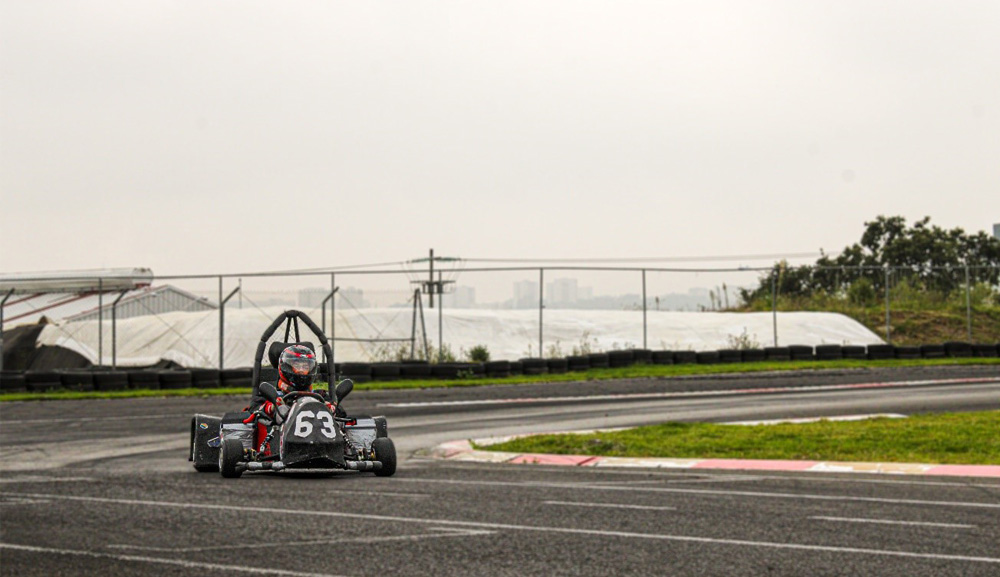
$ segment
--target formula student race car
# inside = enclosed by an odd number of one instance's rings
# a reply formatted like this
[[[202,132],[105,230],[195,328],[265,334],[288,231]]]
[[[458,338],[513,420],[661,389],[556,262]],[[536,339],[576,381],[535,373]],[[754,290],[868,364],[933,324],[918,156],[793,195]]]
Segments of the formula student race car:
[[[261,364],[266,348],[271,365],[277,369],[281,352],[291,345],[303,345],[316,352],[312,343],[299,341],[299,320],[308,326],[321,343],[327,367],[334,367],[332,350],[322,330],[304,313],[292,309],[282,314],[264,331],[257,349],[252,373],[253,391],[248,408],[238,412],[229,412],[220,417],[198,414],[192,417],[189,458],[198,472],[220,472],[224,478],[239,478],[245,471],[326,470],[370,471],[379,476],[392,476],[396,468],[396,452],[384,417],[347,416],[340,405],[353,388],[353,381],[345,380],[335,386],[332,373],[327,391],[290,391],[280,398],[275,384],[261,381]],[[285,325],[285,340],[266,344],[284,321]],[[271,418],[260,408],[265,400],[275,403],[276,409]],[[293,327],[295,340],[290,342],[289,338]],[[330,410],[328,401],[336,407]]]

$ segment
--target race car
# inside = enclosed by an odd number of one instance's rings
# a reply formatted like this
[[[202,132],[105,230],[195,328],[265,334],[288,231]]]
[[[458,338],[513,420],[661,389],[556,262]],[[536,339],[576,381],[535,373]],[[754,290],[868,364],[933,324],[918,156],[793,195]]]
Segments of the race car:
[[[254,360],[252,379],[254,385],[249,405],[244,410],[226,413],[221,417],[197,414],[191,420],[189,460],[198,472],[219,472],[225,478],[238,478],[246,471],[325,470],[369,471],[378,476],[392,476],[396,469],[396,451],[388,433],[386,417],[350,416],[342,409],[342,402],[354,387],[349,378],[334,386],[335,376],[331,370],[327,391],[301,390],[279,393],[274,383],[261,382],[262,362],[266,349],[271,366],[277,369],[282,351],[293,345],[302,345],[315,352],[313,343],[300,341],[299,321],[303,322],[322,344],[323,355],[328,368],[334,367],[332,350],[324,333],[308,316],[298,310],[290,310],[277,317],[262,335]],[[283,322],[285,326],[284,341],[268,342]],[[262,408],[267,401],[273,408],[270,414]],[[289,340],[294,327],[294,341]]]

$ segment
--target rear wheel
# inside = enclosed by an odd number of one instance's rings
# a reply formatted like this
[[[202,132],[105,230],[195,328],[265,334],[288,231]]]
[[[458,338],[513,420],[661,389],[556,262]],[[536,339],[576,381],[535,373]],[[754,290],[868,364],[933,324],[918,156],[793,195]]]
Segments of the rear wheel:
[[[226,478],[238,478],[242,475],[243,470],[237,466],[243,458],[243,447],[242,442],[238,439],[224,439],[219,455],[219,470],[222,476]]]
[[[391,439],[387,437],[381,437],[374,440],[372,444],[375,460],[382,462],[382,468],[373,472],[376,476],[385,477],[391,476],[396,472],[397,459],[395,447]]]

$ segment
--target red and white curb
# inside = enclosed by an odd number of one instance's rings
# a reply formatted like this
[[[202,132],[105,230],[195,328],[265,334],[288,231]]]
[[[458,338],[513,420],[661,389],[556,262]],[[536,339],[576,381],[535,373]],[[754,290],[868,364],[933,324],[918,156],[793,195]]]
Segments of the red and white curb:
[[[425,456],[448,461],[595,467],[682,469],[706,469],[832,473],[864,473],[910,475],[984,477],[1000,478],[1000,465],[950,465],[930,464],[776,460],[637,458],[504,452],[474,449],[470,440],[444,442],[426,452]],[[500,442],[497,439],[476,440],[477,444]]]

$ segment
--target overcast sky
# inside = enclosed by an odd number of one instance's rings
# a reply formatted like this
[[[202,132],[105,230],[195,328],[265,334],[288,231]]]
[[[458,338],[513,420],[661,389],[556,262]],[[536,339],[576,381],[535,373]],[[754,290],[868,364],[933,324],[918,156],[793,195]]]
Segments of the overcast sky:
[[[313,2],[98,0],[68,2],[0,0],[0,208],[0,272],[144,266],[159,274],[226,273],[399,261],[424,256],[431,246],[441,255],[484,258],[687,256],[837,251],[860,238],[864,222],[878,215],[929,216],[940,226],[989,231],[1000,218],[1000,1],[675,2],[656,0]]]

